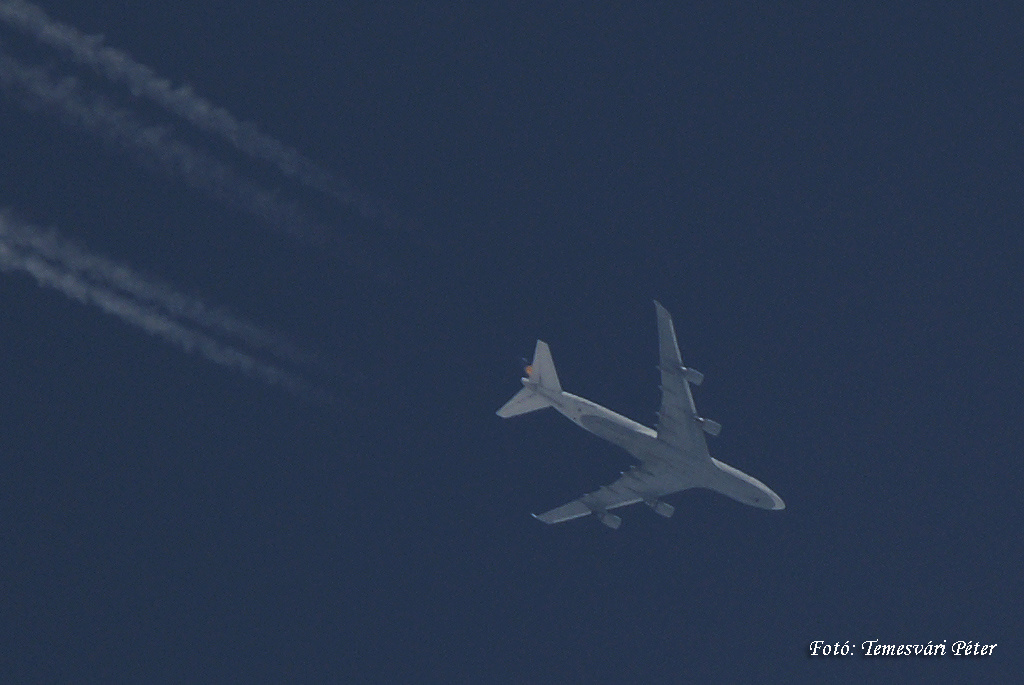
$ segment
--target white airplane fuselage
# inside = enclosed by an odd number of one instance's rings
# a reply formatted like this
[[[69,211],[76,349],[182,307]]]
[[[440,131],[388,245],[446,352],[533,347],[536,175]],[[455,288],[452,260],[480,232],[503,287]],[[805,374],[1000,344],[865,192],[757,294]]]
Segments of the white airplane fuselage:
[[[624,449],[641,462],[641,469],[658,471],[660,477],[677,482],[681,489],[699,487],[716,491],[744,504],[770,510],[785,509],[784,501],[761,481],[704,453],[690,454],[658,439],[656,431],[591,401],[564,391],[558,391],[546,388],[529,378],[522,378],[523,385],[544,396],[556,410],[587,431]]]

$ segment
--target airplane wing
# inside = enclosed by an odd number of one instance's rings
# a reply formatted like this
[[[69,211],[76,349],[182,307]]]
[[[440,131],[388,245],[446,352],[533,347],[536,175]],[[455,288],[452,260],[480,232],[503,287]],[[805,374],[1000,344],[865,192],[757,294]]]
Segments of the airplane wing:
[[[665,502],[658,502],[659,498],[690,487],[688,483],[681,483],[667,475],[662,475],[645,467],[634,466],[613,483],[598,489],[566,504],[534,517],[548,524],[559,523],[595,513],[608,527],[617,528],[621,522],[618,517],[605,513],[609,510],[643,501],[650,503],[658,513],[669,517],[674,509]]]
[[[659,367],[661,374],[662,401],[658,417],[657,438],[692,455],[710,458],[704,433],[706,429],[716,435],[721,426],[712,422],[707,422],[708,428],[703,427],[697,413],[689,386],[690,382],[699,384],[703,377],[700,373],[683,367],[671,316],[661,304],[655,301],[658,322],[659,348]]]

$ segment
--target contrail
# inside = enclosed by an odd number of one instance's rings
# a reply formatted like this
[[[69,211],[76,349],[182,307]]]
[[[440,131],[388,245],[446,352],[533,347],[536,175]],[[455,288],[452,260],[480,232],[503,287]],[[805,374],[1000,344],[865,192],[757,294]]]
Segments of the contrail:
[[[92,132],[107,141],[137,155],[141,163],[154,163],[165,173],[175,176],[226,205],[249,213],[273,228],[312,243],[323,244],[335,237],[332,230],[308,217],[296,204],[279,201],[275,194],[241,176],[228,165],[203,151],[171,137],[166,128],[144,125],[133,112],[114,106],[100,95],[87,93],[74,77],[65,77],[55,80],[41,67],[27,66],[0,50],[0,85],[10,91],[26,107],[44,106],[55,109],[71,124]]]
[[[162,78],[121,50],[104,46],[102,36],[88,36],[71,26],[54,21],[38,6],[22,0],[1,0],[0,5],[0,20],[31,35],[39,41],[67,54],[75,61],[88,67],[110,81],[126,85],[134,97],[144,97],[202,130],[222,138],[243,154],[274,166],[283,174],[346,205],[355,206],[363,217],[369,219],[379,218],[383,210],[357,192],[350,184],[310,160],[296,150],[261,132],[254,123],[241,121],[225,109],[214,105],[201,97],[186,85],[174,88],[169,80]]]
[[[0,271],[19,271],[31,275],[39,285],[59,291],[71,299],[94,306],[178,347],[187,353],[196,353],[216,364],[239,371],[270,385],[280,387],[298,396],[309,400],[333,403],[333,398],[296,375],[259,359],[179,321],[158,310],[104,285],[89,281],[83,274],[61,263],[52,263],[43,255],[11,238],[9,229],[14,223],[2,216],[0,223],[4,229],[0,234]]]
[[[199,299],[178,293],[170,286],[136,272],[107,258],[92,254],[62,238],[53,230],[44,230],[15,220],[0,209],[0,239],[11,246],[25,249],[52,262],[56,262],[69,271],[122,292],[140,303],[154,307],[172,316],[203,327],[217,335],[235,338],[250,348],[268,352],[284,362],[312,365],[325,369],[333,369],[333,365],[314,353],[308,352],[279,334],[268,331],[225,311],[209,307]]]

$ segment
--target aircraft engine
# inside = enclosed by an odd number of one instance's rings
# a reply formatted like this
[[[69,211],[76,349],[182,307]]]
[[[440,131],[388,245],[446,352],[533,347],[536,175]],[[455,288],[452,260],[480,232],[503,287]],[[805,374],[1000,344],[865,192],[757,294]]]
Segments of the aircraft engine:
[[[720,434],[722,427],[719,423],[709,419],[704,418],[700,418],[699,421],[704,431],[713,436],[717,436]]]
[[[684,379],[690,383],[699,386],[703,382],[704,377],[702,373],[694,369],[686,367],[681,368]]]
[[[670,518],[674,512],[674,507],[668,503],[658,500],[646,501],[646,504],[657,514],[666,518]]]

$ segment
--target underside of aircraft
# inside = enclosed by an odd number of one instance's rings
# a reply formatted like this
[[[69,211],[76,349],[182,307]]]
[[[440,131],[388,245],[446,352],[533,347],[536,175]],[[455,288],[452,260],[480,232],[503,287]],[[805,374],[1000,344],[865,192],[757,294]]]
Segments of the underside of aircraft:
[[[701,385],[703,374],[683,365],[671,316],[660,303],[656,302],[662,399],[656,429],[649,428],[588,400],[563,391],[547,343],[538,339],[532,363],[527,366],[522,389],[497,411],[498,417],[507,418],[551,407],[586,430],[623,448],[639,461],[613,483],[534,517],[546,523],[553,524],[593,514],[606,526],[617,530],[622,518],[609,510],[644,501],[655,513],[667,518],[673,514],[675,508],[661,498],[683,490],[700,487],[714,490],[742,503],[768,510],[785,509],[784,501],[762,482],[710,456],[705,435],[718,436],[722,425],[698,415],[689,385]]]

